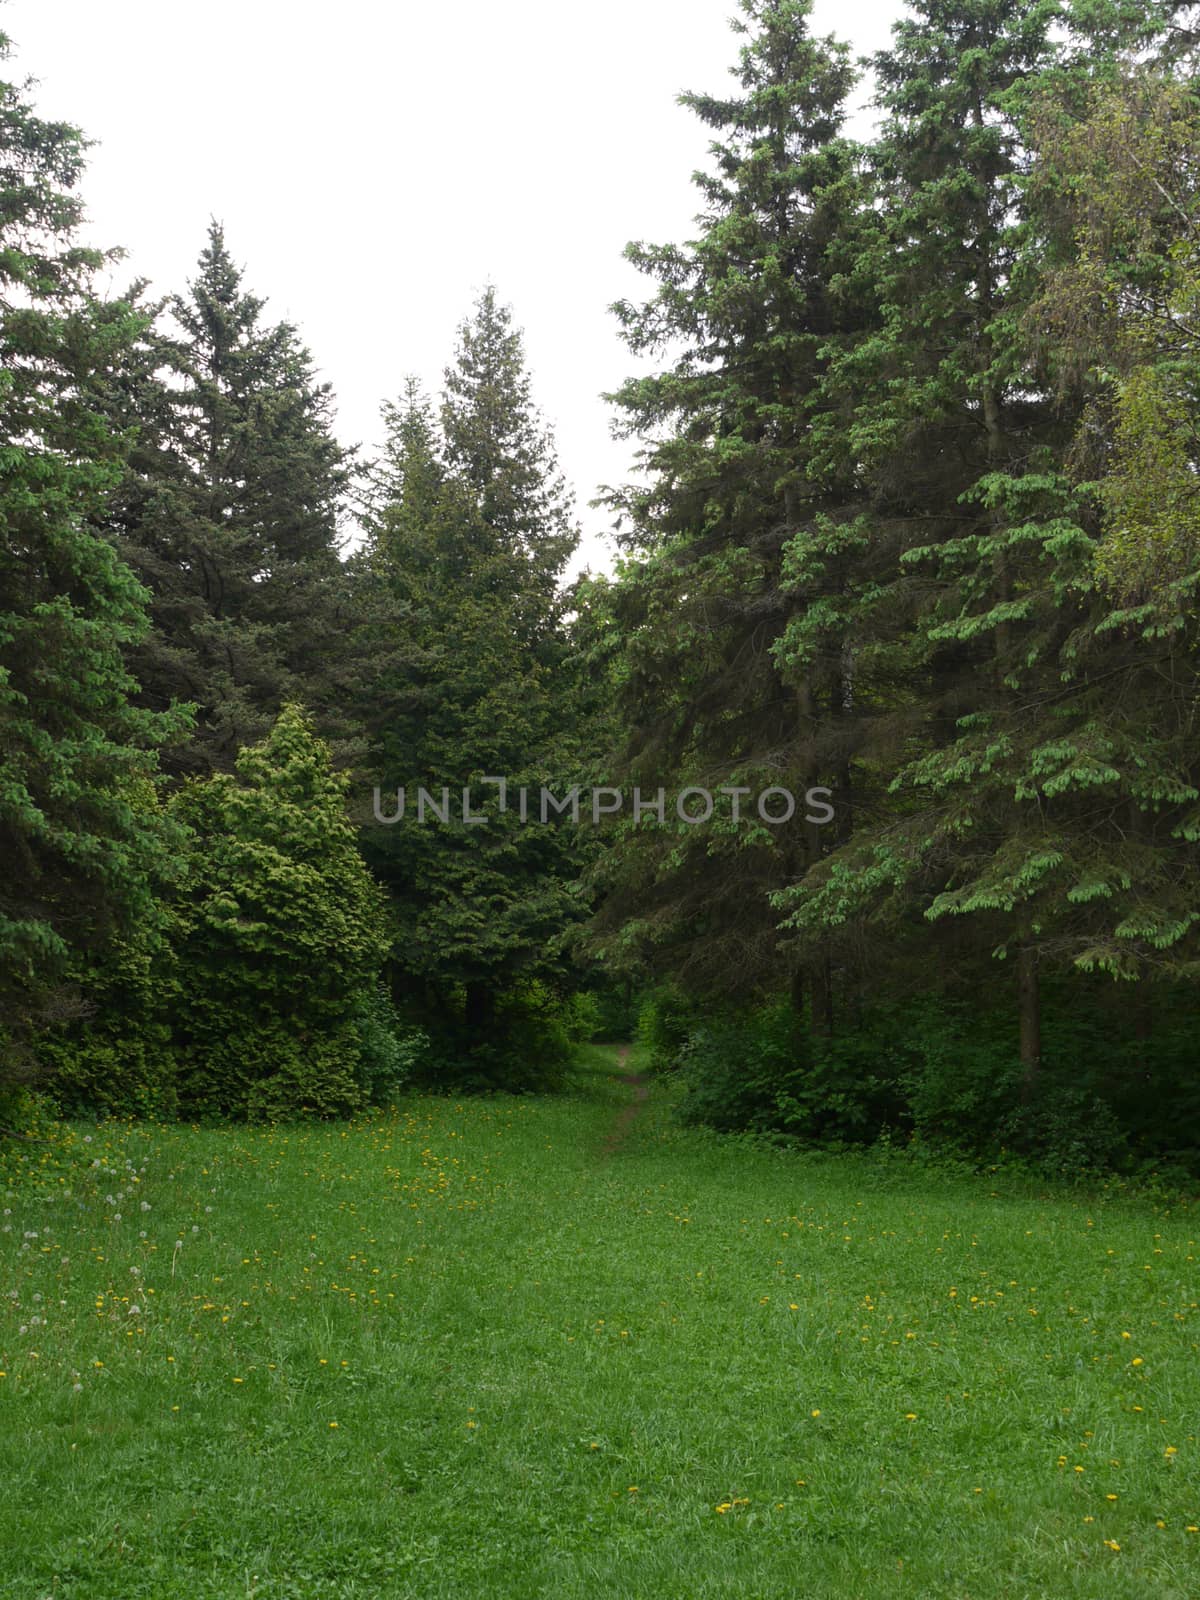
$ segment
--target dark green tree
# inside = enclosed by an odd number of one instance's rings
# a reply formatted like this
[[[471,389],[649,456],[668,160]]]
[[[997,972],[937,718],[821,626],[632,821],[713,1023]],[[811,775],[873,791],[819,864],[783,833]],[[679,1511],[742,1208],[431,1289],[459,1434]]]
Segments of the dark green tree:
[[[979,982],[993,953],[1015,968],[1021,1059],[1028,1093],[1036,1082],[1041,1054],[1041,976],[1077,967],[1132,971],[1183,932],[1153,810],[1188,798],[1189,778],[1144,719],[1145,693],[1124,696],[1114,622],[1095,606],[1094,518],[1070,461],[1087,407],[1081,336],[1055,350],[1030,322],[1037,305],[1066,303],[1050,286],[1063,253],[1079,262],[1078,198],[1095,175],[1069,174],[1060,188],[1037,166],[1034,108],[1052,102],[1067,119],[1117,68],[1093,35],[1051,41],[1058,6],[922,3],[877,64],[889,117],[876,153],[886,248],[875,266],[885,318],[882,334],[850,352],[831,376],[831,389],[854,398],[846,444],[873,490],[872,524],[896,544],[895,570],[863,632],[881,644],[891,639],[905,669],[887,806],[781,903],[794,911],[793,925],[815,944],[842,927],[883,948],[889,940],[941,958],[960,981]],[[1146,287],[1129,256],[1117,253],[1114,274],[1134,296]],[[1120,17],[1088,7],[1087,24],[1111,40]],[[1070,315],[1087,318],[1087,301],[1076,294]]]
[[[650,441],[642,452],[648,483],[615,496],[631,555],[612,600],[625,648],[618,674],[626,726],[625,772],[649,789],[732,786],[846,789],[852,752],[846,634],[853,535],[845,530],[852,474],[816,471],[813,446],[814,409],[829,360],[870,314],[849,278],[871,224],[858,176],[857,150],[839,132],[855,76],[843,44],[810,38],[806,0],[745,0],[734,29],[744,37],[734,95],[680,97],[714,132],[713,171],[695,177],[705,201],[698,238],[686,247],[632,245],[626,255],[659,286],[648,303],[617,306],[626,342],[636,354],[668,352],[670,364],[652,376],[631,380],[615,395],[624,431]],[[803,801],[794,824],[772,829],[754,816],[734,825],[731,803],[706,826],[648,827],[630,822],[601,869],[608,893],[598,926],[603,948],[629,944],[632,922],[657,966],[697,988],[747,994],[802,980],[768,897],[800,876],[826,848],[820,829],[805,824]],[[830,976],[823,958],[807,961],[816,1025],[829,1026]],[[808,650],[778,651],[790,620],[803,612],[809,622]]]
[[[106,518],[129,562],[152,593],[153,634],[130,658],[146,704],[159,709],[178,701],[197,706],[196,730],[189,743],[169,756],[172,771],[190,773],[232,768],[238,748],[261,737],[287,698],[312,706],[324,732],[341,735],[337,706],[344,687],[338,645],[345,623],[337,522],[348,482],[348,456],[333,437],[331,388],[317,381],[311,357],[289,323],[266,324],[263,301],[245,290],[218,224],[213,224],[190,291],[167,302],[173,327],[160,326],[112,400],[115,417],[138,433],[130,471]]]
[[[29,1031],[71,1008],[67,982],[102,953],[112,936],[151,916],[156,878],[165,871],[173,838],[154,802],[156,748],[181,725],[133,706],[135,687],[122,658],[146,634],[145,595],[112,546],[89,525],[120,475],[126,441],[112,436],[96,398],[105,371],[125,361],[145,318],[130,301],[100,302],[93,287],[94,274],[110,259],[75,242],[82,207],[76,191],[84,160],[85,141],[72,126],[39,120],[29,104],[27,85],[0,83],[0,658],[0,1020],[0,1075],[10,1082],[29,1062]],[[0,58],[7,59],[10,44],[0,35]]]
[[[396,933],[391,964],[396,995],[438,1017],[461,1017],[476,1045],[494,1030],[497,1002],[518,982],[563,971],[563,933],[580,914],[575,845],[569,828],[520,821],[518,791],[530,789],[530,815],[537,817],[543,783],[561,792],[577,758],[574,677],[558,583],[576,538],[549,437],[532,407],[519,336],[490,289],[460,332],[458,359],[448,371],[439,427],[416,391],[389,413],[391,432],[365,554],[358,565],[363,605],[381,652],[362,697],[384,816],[394,813],[396,790],[406,789],[407,814],[393,826],[371,825],[363,838],[367,858],[390,894]],[[453,797],[448,821],[417,820],[418,787],[439,798],[444,787]],[[462,791],[471,786],[477,810],[491,794],[486,825],[462,821]],[[485,781],[504,778],[507,799]]]

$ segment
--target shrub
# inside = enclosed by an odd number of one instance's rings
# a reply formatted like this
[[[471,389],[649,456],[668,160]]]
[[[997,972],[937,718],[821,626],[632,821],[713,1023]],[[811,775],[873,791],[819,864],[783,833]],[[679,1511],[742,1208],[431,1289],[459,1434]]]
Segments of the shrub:
[[[356,1039],[355,1076],[365,1101],[377,1105],[389,1104],[412,1074],[428,1046],[428,1037],[423,1031],[406,1025],[398,1015],[387,992],[380,984],[359,999],[352,1013],[352,1025]]]
[[[99,964],[80,976],[78,987],[85,1015],[47,1029],[37,1041],[37,1061],[45,1073],[49,1091],[65,1116],[112,1115],[168,1119],[178,1110],[176,1063],[167,1016],[173,986],[169,953],[155,928],[148,928],[139,935],[117,943]]]
[[[222,774],[184,787],[174,805],[194,836],[172,934],[180,994],[172,1020],[178,1054],[180,1102],[186,1111],[276,1120],[295,1115],[343,1115],[361,1106],[368,1092],[357,1071],[362,1044],[354,1020],[357,1009],[372,994],[387,946],[382,898],[360,857],[344,809],[346,778],[333,772],[328,754],[299,708],[288,707],[263,745],[242,751],[236,776]]]
[[[657,1060],[669,1059],[677,1065],[685,1087],[678,1113],[685,1122],[698,1123],[726,1132],[744,1129],[763,1130],[780,1126],[779,1099],[802,1073],[801,1044],[792,1014],[783,1006],[764,1011],[738,1014],[691,1026],[680,1047],[672,1049],[675,1030],[681,1025],[681,1010],[656,1007],[650,1011],[647,1044],[661,1052]]]
[[[668,1071],[680,1066],[685,1048],[692,1033],[702,1022],[702,1008],[699,1002],[673,987],[667,986],[656,990],[643,1002],[638,1017],[636,1033],[638,1041],[645,1047],[647,1065],[651,1071]]]

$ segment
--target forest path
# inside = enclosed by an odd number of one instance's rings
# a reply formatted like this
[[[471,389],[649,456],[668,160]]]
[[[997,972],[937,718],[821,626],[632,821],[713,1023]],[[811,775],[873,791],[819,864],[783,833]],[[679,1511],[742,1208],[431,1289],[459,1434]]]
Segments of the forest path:
[[[625,1071],[630,1051],[629,1044],[623,1044],[618,1050],[616,1065],[622,1081],[632,1090],[632,1098],[617,1114],[604,1145],[602,1153],[605,1158],[615,1155],[623,1145],[633,1124],[643,1110],[649,1095],[647,1075],[643,1073]]]

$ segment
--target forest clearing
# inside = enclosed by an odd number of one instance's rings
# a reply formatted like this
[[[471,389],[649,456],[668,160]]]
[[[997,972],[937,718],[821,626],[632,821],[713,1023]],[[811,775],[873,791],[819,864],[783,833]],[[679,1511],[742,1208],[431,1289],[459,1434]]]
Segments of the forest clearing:
[[[0,1555],[0,1590],[8,1600],[341,1597],[671,1600],[805,1595],[806,1600],[998,1600],[1009,1595],[1191,1600],[1200,1586],[1195,1212],[1107,1193],[1055,1192],[1015,1178],[943,1174],[894,1162],[780,1150],[672,1125],[669,1089],[658,1082],[614,1148],[608,1140],[632,1093],[614,1047],[588,1049],[568,1095],[465,1100],[419,1097],[358,1123],[255,1129],[75,1125],[67,1146],[27,1154],[42,1178],[7,1197],[0,1256],[13,1295],[0,1302],[4,1472],[11,1532]]]
[[[345,0],[332,20],[278,0],[207,0],[203,18],[156,0],[0,0],[0,215],[0,1598],[49,1600],[1200,1600],[1200,1069],[1200,0],[611,0],[603,9],[465,0],[450,8]]]

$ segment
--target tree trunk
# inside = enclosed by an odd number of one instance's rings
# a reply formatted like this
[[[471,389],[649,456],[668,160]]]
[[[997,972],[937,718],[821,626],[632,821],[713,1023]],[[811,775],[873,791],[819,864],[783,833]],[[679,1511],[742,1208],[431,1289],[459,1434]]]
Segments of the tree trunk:
[[[467,983],[465,998],[465,1021],[472,1034],[483,1035],[489,1030],[492,1017],[492,992],[488,985],[478,982]]]
[[[834,1029],[833,987],[831,962],[827,956],[820,956],[810,968],[812,997],[811,1014],[811,1028],[814,1036],[827,1039],[832,1037]]]
[[[1027,1100],[1031,1096],[1039,1075],[1041,1055],[1040,991],[1036,948],[1022,943],[1017,957],[1020,1048],[1020,1058],[1022,1070],[1022,1098]]]
[[[1147,982],[1144,978],[1138,982],[1133,1002],[1134,1013],[1135,1053],[1136,1070],[1141,1079],[1149,1080],[1151,1076],[1150,1063],[1150,1046],[1152,1035],[1153,1011]]]

